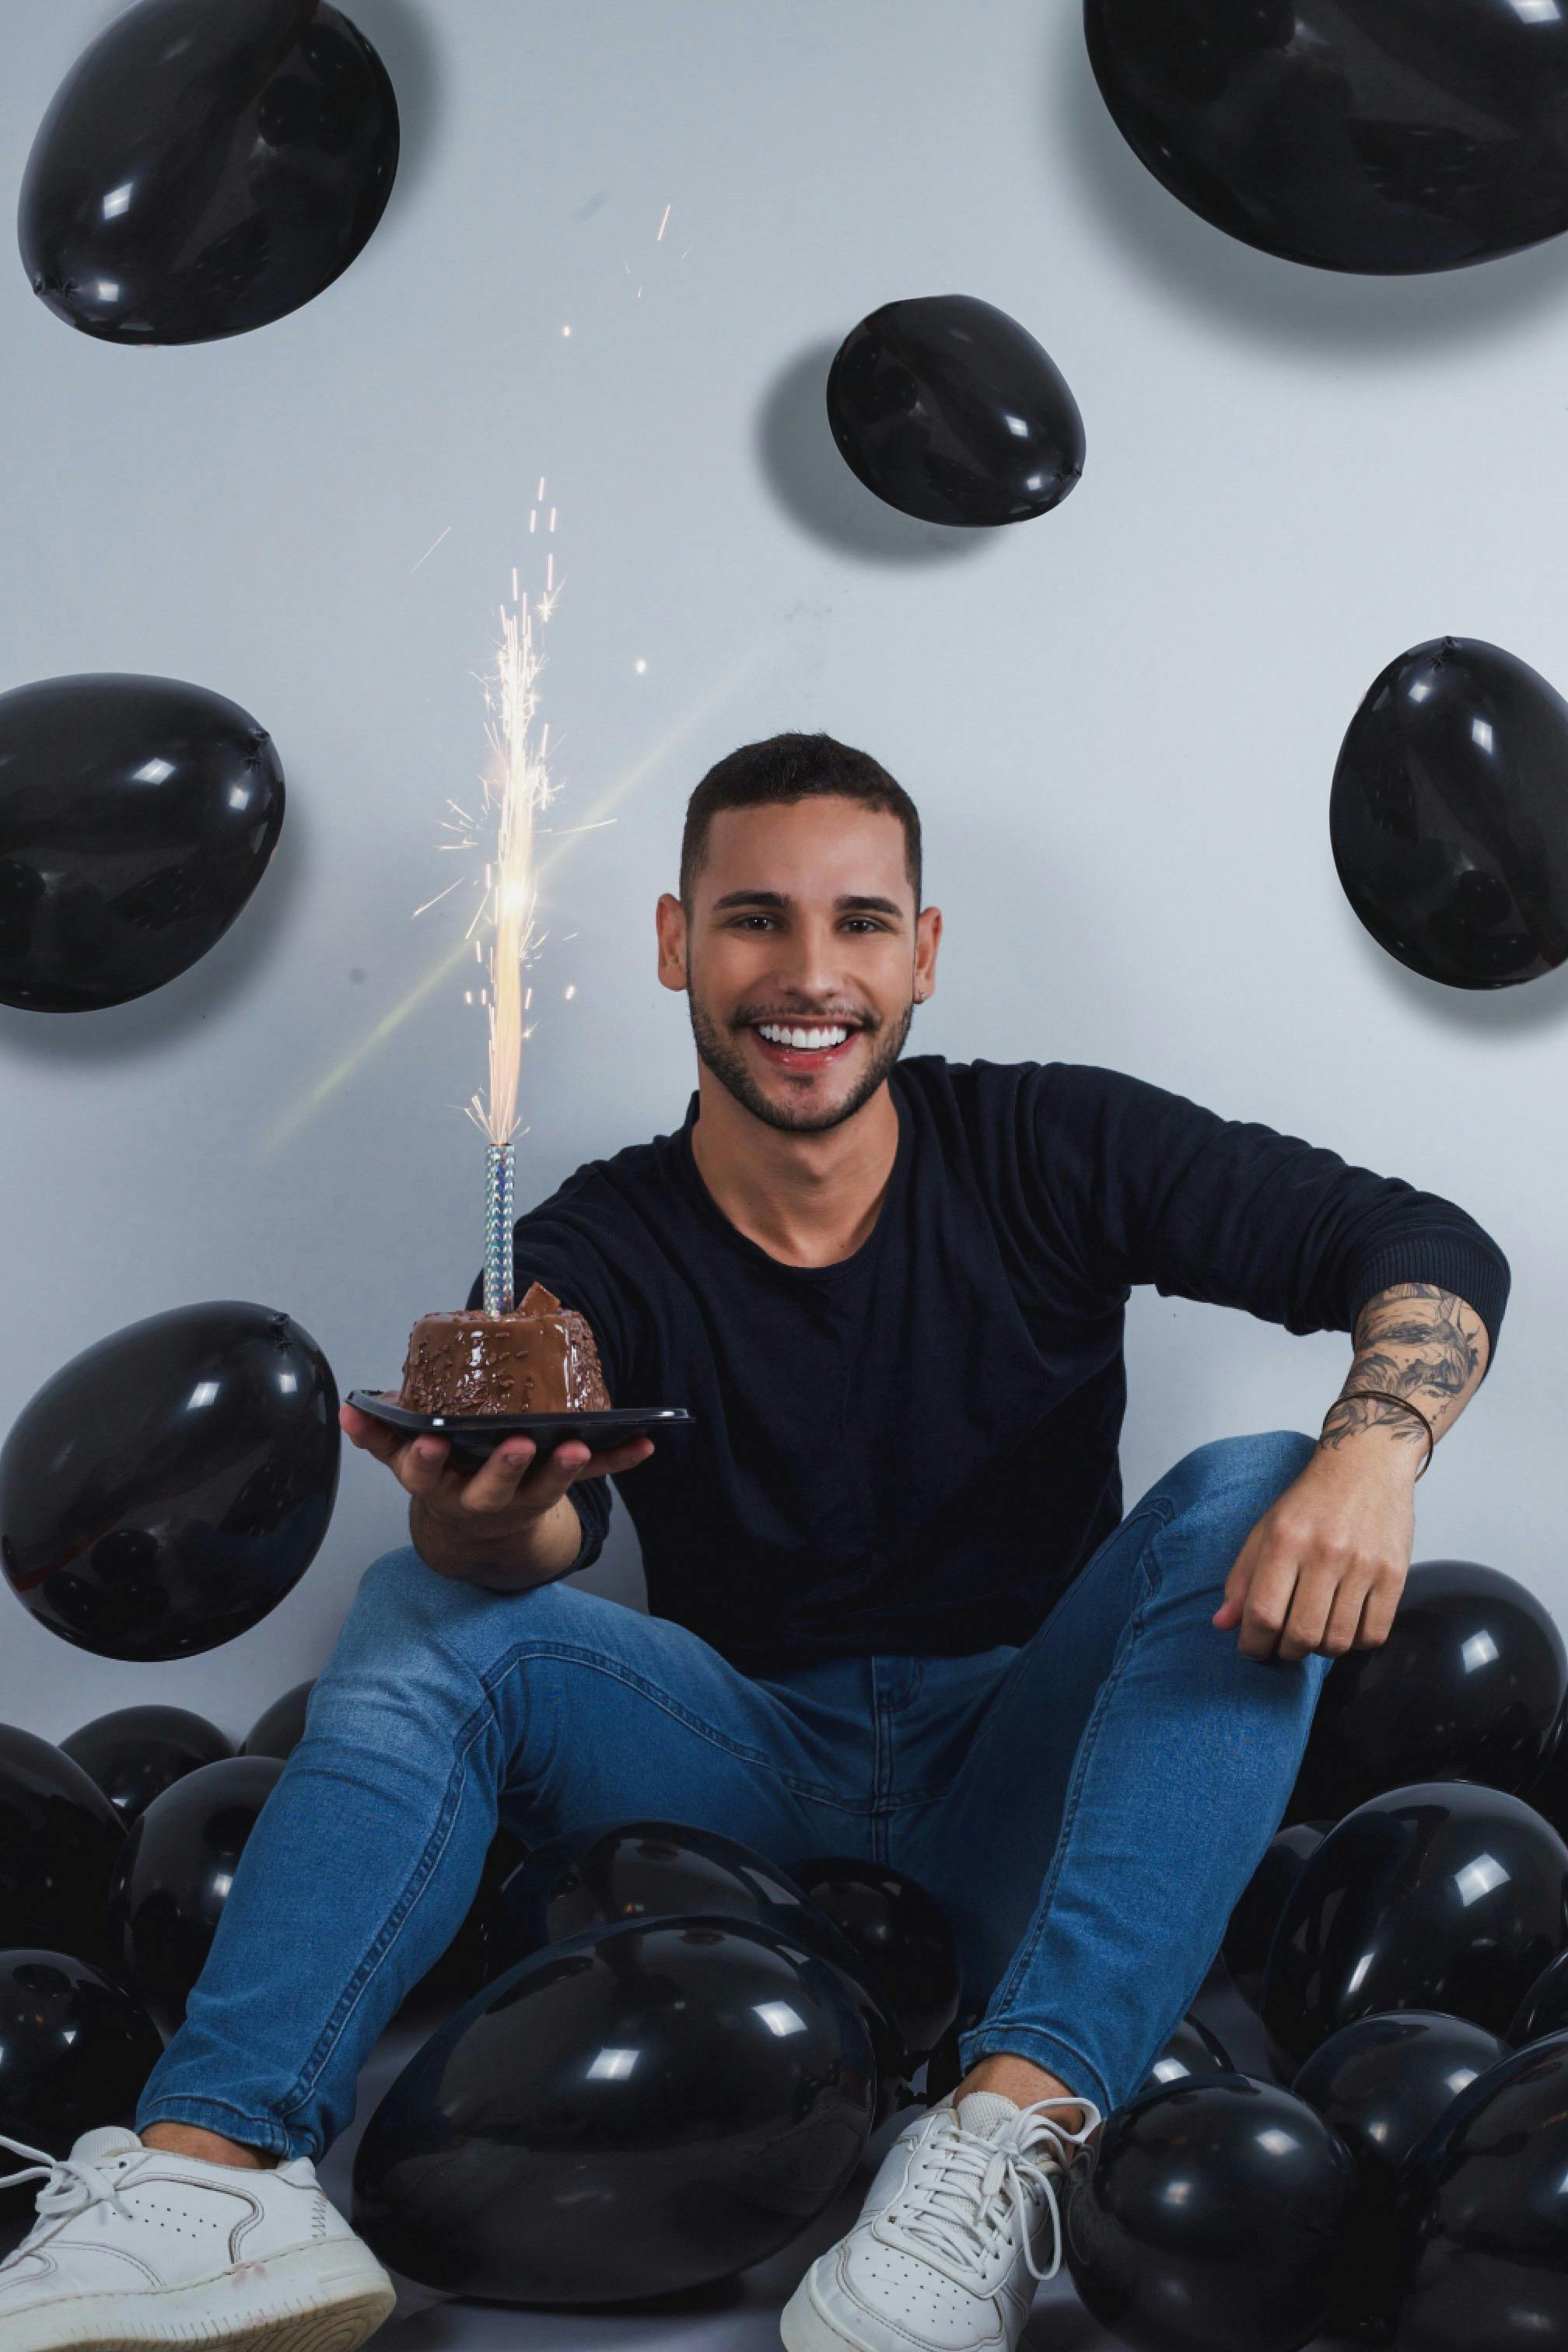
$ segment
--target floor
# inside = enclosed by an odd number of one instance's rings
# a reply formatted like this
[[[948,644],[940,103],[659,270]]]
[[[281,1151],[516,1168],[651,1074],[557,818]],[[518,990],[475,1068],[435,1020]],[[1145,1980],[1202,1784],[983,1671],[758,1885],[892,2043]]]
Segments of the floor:
[[[779,2352],[778,2312],[812,2258],[842,2236],[856,2219],[875,2163],[900,2126],[895,2117],[870,2144],[860,2174],[829,2212],[785,2252],[674,2310],[536,2311],[435,2298],[400,2280],[398,2310],[376,2340],[390,2352]],[[359,2135],[384,2090],[424,2038],[420,2029],[405,2024],[384,2035],[364,2073],[355,2120],[319,2167],[323,2187],[341,2211],[350,2211],[353,2158]],[[1026,2352],[1112,2352],[1116,2342],[1085,2313],[1065,2269],[1041,2286],[1024,2343]],[[1216,1969],[1194,2005],[1244,2071],[1268,2075],[1256,2021],[1235,1994],[1222,1970]]]

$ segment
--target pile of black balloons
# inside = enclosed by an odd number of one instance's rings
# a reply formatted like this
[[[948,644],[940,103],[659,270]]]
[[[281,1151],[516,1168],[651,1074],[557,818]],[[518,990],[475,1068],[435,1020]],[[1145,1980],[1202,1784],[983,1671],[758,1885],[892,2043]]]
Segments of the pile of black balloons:
[[[959,1970],[950,1928],[931,1897],[898,1871],[850,1858],[823,1857],[791,1874],[736,1841],[690,1824],[642,1820],[591,1824],[533,1849],[501,1883],[489,1958],[494,1980],[439,2026],[387,2093],[361,2139],[354,2173],[354,2226],[403,2273],[436,2290],[509,2303],[621,2304],[727,2279],[793,2242],[831,2202],[854,2172],[872,2130],[912,2097],[912,2077],[958,2011]]]
[[[1327,1676],[1288,1816],[1234,1911],[1221,1950],[1234,1985],[1258,2013],[1275,2079],[1201,2070],[1141,2093],[1117,2111],[1068,2182],[1063,2256],[1089,2311],[1131,2346],[1295,2352],[1321,2334],[1407,2352],[1479,2352],[1568,2339],[1568,1762],[1563,1742],[1568,1658],[1557,1626],[1534,1595],[1510,1577],[1479,1563],[1443,1559],[1414,1566],[1386,1643],[1338,1658]]]
[[[109,2123],[132,2124],[140,2093],[206,1959],[240,1854],[304,1725],[309,1683],[285,1694],[259,1717],[239,1748],[204,1717],[173,1706],[132,1705],[93,1719],[58,1746],[17,1727],[0,1725],[0,2134],[62,2157],[82,2131]],[[403,2012],[415,2020],[468,1998],[498,1968],[499,1889],[524,1854],[519,1840],[498,1829],[469,1913],[452,1943],[406,1997]],[[27,2230],[37,2183],[0,2191],[0,2256]]]

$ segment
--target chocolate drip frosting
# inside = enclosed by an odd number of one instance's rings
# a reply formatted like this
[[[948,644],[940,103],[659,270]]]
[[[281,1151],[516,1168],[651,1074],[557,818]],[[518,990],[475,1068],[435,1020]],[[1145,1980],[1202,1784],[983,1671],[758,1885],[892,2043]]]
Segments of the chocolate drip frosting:
[[[496,1414],[609,1409],[610,1402],[593,1332],[583,1314],[565,1307],[542,1283],[534,1282],[514,1312],[495,1316],[476,1309],[438,1312],[419,1318],[411,1334],[399,1401],[406,1409],[435,1414]]]

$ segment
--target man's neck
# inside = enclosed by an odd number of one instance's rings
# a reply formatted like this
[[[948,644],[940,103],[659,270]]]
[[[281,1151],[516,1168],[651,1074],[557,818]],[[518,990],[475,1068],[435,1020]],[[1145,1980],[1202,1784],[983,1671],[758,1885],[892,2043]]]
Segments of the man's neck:
[[[826,1130],[800,1132],[772,1127],[743,1108],[703,1066],[699,1074],[699,1117],[689,1134],[693,1157],[704,1185],[730,1223],[769,1255],[786,1264],[811,1267],[841,1262],[861,1247],[873,1231],[896,1159],[899,1137],[898,1113],[886,1081],[851,1118]]]

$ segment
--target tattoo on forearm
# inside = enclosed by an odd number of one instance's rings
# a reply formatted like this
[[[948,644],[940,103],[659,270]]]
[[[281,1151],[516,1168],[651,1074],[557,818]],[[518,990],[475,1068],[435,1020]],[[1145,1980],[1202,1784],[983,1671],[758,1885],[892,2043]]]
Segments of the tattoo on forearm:
[[[1366,1302],[1358,1317],[1353,1336],[1354,1358],[1342,1391],[1373,1387],[1409,1398],[1431,1424],[1436,1438],[1457,1418],[1482,1376],[1489,1345],[1482,1318],[1460,1297],[1431,1284],[1407,1283],[1391,1286]],[[1331,1448],[1374,1423],[1393,1439],[1426,1451],[1426,1433],[1416,1416],[1387,1402],[1362,1397],[1345,1401],[1342,1394],[1327,1417],[1320,1444]]]

